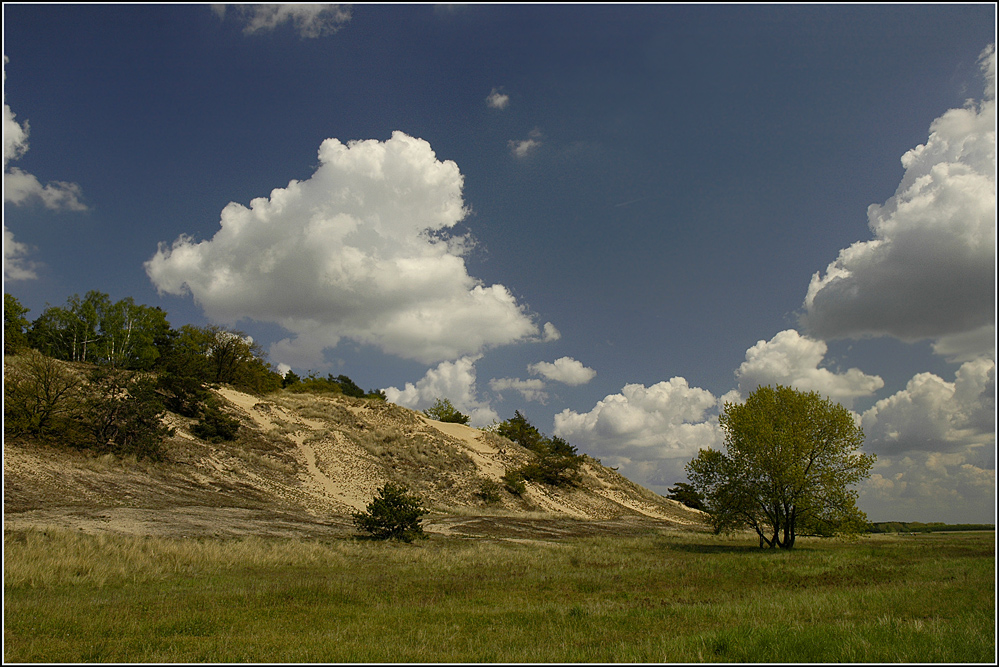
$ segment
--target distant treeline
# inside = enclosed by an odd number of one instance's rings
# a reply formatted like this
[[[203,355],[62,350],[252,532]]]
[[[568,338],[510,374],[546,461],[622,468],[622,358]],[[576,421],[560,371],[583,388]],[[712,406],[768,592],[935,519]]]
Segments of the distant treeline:
[[[284,387],[296,392],[339,393],[354,397],[385,399],[384,392],[373,389],[366,392],[345,375],[322,378],[311,372],[303,379],[289,369],[283,376],[267,360],[263,349],[242,331],[211,325],[200,327],[189,325],[172,328],[163,309],[135,303],[130,296],[114,303],[108,294],[93,290],[81,297],[74,293],[63,306],[49,306],[32,322],[25,315],[30,311],[10,294],[4,293],[4,355],[15,354],[33,349],[50,358],[129,371],[154,372],[175,385],[180,378],[203,384],[228,384],[251,393],[265,394]]]
[[[995,530],[995,524],[947,524],[940,522],[923,523],[919,522],[874,522],[869,525],[868,532],[877,534],[890,533],[920,533],[970,531],[990,531]]]

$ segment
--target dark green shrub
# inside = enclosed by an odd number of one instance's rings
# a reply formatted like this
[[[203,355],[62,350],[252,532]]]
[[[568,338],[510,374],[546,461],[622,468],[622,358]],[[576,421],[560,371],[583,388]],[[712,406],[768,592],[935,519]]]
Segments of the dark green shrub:
[[[216,404],[210,403],[205,407],[204,412],[200,420],[191,426],[191,430],[194,435],[208,442],[220,442],[234,440],[240,425],[239,420],[223,413]]]
[[[26,333],[29,323],[25,315],[29,310],[22,305],[17,299],[8,293],[4,293],[4,304],[3,308],[4,322],[4,332],[3,336],[4,354],[14,354],[27,346],[27,338]]]
[[[123,455],[134,455],[140,459],[147,457],[157,461],[163,457],[162,440],[173,432],[162,424],[161,419],[166,409],[152,380],[130,372],[108,367],[97,367],[90,375],[82,410],[82,421],[91,436],[91,446],[100,451]]]
[[[520,496],[526,492],[526,485],[519,469],[513,469],[505,472],[502,478],[505,487],[512,495]]]
[[[160,374],[156,382],[157,389],[162,393],[165,407],[172,412],[191,418],[198,417],[210,395],[210,393],[198,377],[190,375],[183,375],[167,371]]]
[[[423,411],[426,416],[439,421],[451,423],[467,424],[470,417],[459,412],[451,403],[448,399],[442,399],[438,398],[432,407]]]
[[[371,534],[372,539],[397,539],[408,543],[417,538],[426,538],[421,523],[421,517],[428,513],[422,506],[419,498],[409,495],[408,490],[405,486],[388,482],[378,491],[378,495],[369,504],[364,512],[355,512],[352,516],[357,527]]]
[[[292,386],[301,382],[301,378],[291,370],[289,369],[284,376],[282,380],[282,387],[285,388]]]
[[[544,438],[537,428],[530,424],[526,418],[517,410],[513,417],[499,424],[496,428],[496,433],[526,448],[536,452],[544,451]]]
[[[699,510],[704,510],[704,498],[692,485],[682,482],[677,482],[674,486],[669,488],[665,497],[669,499],[677,501],[688,507]]]
[[[559,487],[577,485],[581,479],[578,471],[581,461],[581,457],[571,456],[564,456],[547,453],[541,455],[534,461],[519,468],[517,472],[523,480]]]
[[[474,494],[484,502],[488,504],[500,502],[502,486],[497,482],[490,478],[483,478],[480,483],[479,488]]]

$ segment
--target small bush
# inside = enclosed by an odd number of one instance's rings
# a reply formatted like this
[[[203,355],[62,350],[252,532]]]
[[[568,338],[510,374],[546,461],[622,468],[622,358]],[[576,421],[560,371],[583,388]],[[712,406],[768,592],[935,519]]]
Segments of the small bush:
[[[422,506],[419,498],[409,495],[408,490],[405,486],[389,482],[383,486],[364,512],[355,512],[352,516],[357,527],[370,533],[372,538],[382,540],[395,539],[410,543],[416,538],[426,538],[421,523],[421,517],[428,513]]]
[[[526,486],[520,469],[508,470],[504,473],[502,478],[505,488],[512,494],[519,497],[526,492]]]
[[[210,404],[205,407],[204,413],[199,421],[192,425],[191,432],[205,441],[214,443],[234,440],[240,425],[239,419],[227,416],[216,404]]]
[[[433,419],[443,422],[465,424],[469,421],[469,416],[460,413],[451,403],[448,399],[442,399],[438,398],[432,407],[423,411],[425,415]]]
[[[483,478],[475,495],[487,504],[500,502],[502,486],[494,480],[490,478]]]

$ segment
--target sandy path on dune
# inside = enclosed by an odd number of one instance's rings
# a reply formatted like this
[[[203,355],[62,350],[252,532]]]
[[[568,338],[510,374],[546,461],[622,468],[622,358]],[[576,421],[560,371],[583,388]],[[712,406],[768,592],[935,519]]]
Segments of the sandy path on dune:
[[[286,424],[301,427],[285,435],[298,446],[298,457],[305,465],[305,471],[299,478],[320,506],[324,505],[333,510],[363,510],[375,495],[380,484],[380,469],[341,434],[331,430],[325,422],[301,417],[272,403],[261,401],[256,397],[228,388],[222,388],[218,391],[230,402],[241,409],[266,432],[282,428],[274,419],[279,419]]]

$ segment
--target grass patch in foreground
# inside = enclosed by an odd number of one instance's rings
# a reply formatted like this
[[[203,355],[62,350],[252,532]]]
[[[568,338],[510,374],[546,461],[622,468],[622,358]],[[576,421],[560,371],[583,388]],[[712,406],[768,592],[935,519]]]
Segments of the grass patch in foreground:
[[[434,537],[413,545],[347,540],[323,543],[292,540],[176,540],[120,536],[92,536],[49,530],[5,534],[5,662],[693,662],[992,662],[995,656],[994,533],[863,538],[854,542],[802,538],[792,553],[760,551],[754,541],[692,534],[519,543]]]

